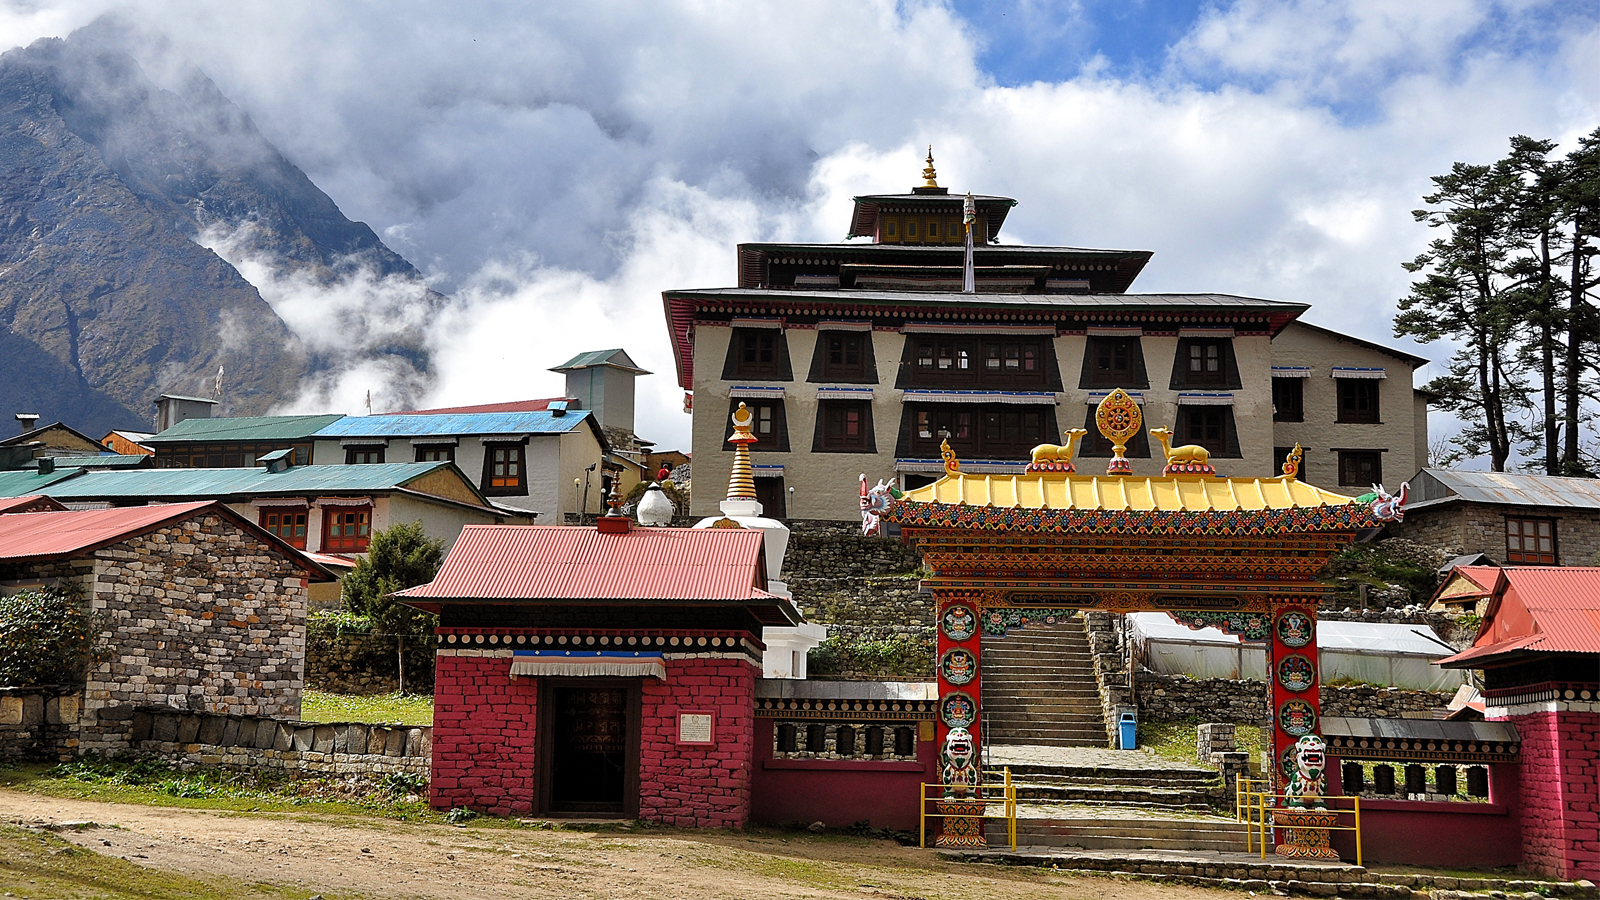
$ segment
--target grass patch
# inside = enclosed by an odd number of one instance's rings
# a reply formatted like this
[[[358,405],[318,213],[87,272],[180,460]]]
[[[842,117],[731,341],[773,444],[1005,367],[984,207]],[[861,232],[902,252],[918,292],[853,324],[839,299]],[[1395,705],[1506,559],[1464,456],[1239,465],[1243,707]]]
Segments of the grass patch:
[[[112,759],[84,758],[56,766],[26,765],[0,770],[0,786],[35,794],[65,798],[140,805],[247,812],[315,812],[383,818],[408,822],[445,822],[445,815],[426,806],[426,787],[419,778],[392,774],[380,777],[356,775],[295,778],[212,769],[180,771],[158,758],[129,756]]]
[[[429,726],[433,725],[433,699],[430,695],[392,693],[368,696],[336,694],[307,689],[302,697],[301,721],[326,723],[337,722]]]
[[[1137,735],[1142,750],[1162,758],[1197,764],[1196,749],[1196,727],[1200,722],[1196,720],[1183,722],[1139,723]],[[1249,754],[1249,763],[1253,772],[1259,769],[1260,755],[1267,746],[1266,741],[1270,739],[1263,728],[1254,725],[1236,724],[1235,737],[1238,750]]]
[[[229,879],[197,879],[167,871],[152,869],[80,848],[54,835],[0,824],[0,893],[21,898],[60,898],[64,900],[145,900],[162,897],[171,900],[234,900],[238,898],[304,898],[307,890],[260,883],[247,884]],[[330,900],[339,895],[322,892]]]

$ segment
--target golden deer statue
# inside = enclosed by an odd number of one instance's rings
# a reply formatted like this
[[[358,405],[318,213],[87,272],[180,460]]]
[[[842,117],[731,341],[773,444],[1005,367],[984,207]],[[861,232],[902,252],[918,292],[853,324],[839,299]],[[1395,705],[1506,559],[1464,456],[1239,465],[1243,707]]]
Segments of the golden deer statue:
[[[1210,452],[1204,447],[1197,445],[1184,445],[1173,448],[1170,443],[1172,432],[1166,428],[1149,429],[1149,435],[1157,439],[1161,445],[1168,465],[1209,465]]]
[[[1087,430],[1082,428],[1074,428],[1065,432],[1068,441],[1065,445],[1043,444],[1034,447],[1031,452],[1031,460],[1033,464],[1050,463],[1070,463],[1083,437],[1087,435]]]

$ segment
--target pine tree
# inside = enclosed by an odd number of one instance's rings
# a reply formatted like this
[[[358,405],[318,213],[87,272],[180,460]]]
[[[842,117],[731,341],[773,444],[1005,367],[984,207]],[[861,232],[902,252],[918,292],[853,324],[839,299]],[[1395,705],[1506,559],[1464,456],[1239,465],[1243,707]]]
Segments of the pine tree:
[[[405,650],[407,638],[426,640],[437,624],[436,617],[399,602],[390,595],[398,591],[432,581],[444,559],[444,542],[428,539],[419,523],[398,524],[372,534],[367,557],[358,560],[355,568],[342,581],[342,597],[347,611],[368,616],[376,630],[397,637],[398,687],[403,694],[405,685]]]

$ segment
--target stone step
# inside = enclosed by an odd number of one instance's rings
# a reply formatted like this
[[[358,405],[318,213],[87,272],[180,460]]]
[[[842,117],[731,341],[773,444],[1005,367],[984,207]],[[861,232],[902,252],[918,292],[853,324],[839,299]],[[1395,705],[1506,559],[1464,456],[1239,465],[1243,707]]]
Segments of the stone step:
[[[1069,803],[1087,801],[1098,801],[1110,804],[1134,804],[1142,806],[1207,808],[1212,796],[1204,789],[1190,789],[1186,790],[1152,786],[1019,783],[1014,779],[1013,784],[1017,791],[1018,799],[1030,802],[1052,801],[1058,803]]]
[[[1018,844],[1035,846],[1080,847],[1086,849],[1133,849],[1241,851],[1245,849],[1245,824],[1228,819],[1172,818],[1153,816],[1126,817],[1058,815],[1036,807],[1017,819]],[[991,842],[1004,837],[1005,827],[1003,820],[987,820],[986,831]]]
[[[1014,780],[1079,784],[1119,784],[1189,786],[1219,784],[1219,773],[1205,769],[1129,768],[1120,769],[1106,767],[1082,768],[1026,763],[1013,763],[1009,765]]]

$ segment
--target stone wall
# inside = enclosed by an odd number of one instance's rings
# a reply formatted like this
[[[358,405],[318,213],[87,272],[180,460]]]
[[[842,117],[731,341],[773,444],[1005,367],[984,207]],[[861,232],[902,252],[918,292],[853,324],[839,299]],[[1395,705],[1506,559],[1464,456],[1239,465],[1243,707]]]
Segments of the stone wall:
[[[329,628],[319,626],[314,618],[308,630],[306,649],[306,687],[333,693],[364,695],[390,693],[399,690],[398,674],[397,637],[385,634],[337,633]],[[432,693],[434,684],[436,637],[430,636],[420,643],[415,637],[407,637],[405,650],[406,668],[405,688],[407,693]]]
[[[32,760],[64,761],[71,758],[78,744],[77,732],[82,704],[82,689],[76,686],[47,686],[28,688],[0,688],[0,761],[9,762]]]
[[[1408,510],[1404,522],[1386,525],[1386,533],[1423,543],[1445,547],[1457,554],[1482,552],[1497,562],[1505,564],[1507,551],[1505,521],[1507,517],[1552,518],[1556,521],[1556,540],[1559,565],[1592,566],[1600,556],[1600,511],[1551,507],[1526,507],[1477,504],[1458,501],[1420,510]]]
[[[812,523],[791,522],[792,531],[783,566],[783,579],[791,583],[808,578],[844,578],[891,574],[908,574],[916,571],[921,564],[920,554],[896,538],[862,536],[858,524]]]
[[[432,728],[424,726],[391,726],[356,723],[307,723],[266,717],[240,716],[157,709],[136,711],[131,722],[131,749],[162,756],[183,768],[200,766],[294,774],[353,774],[376,775],[399,773],[427,778],[430,772]]]
[[[1202,679],[1157,674],[1141,667],[1135,679],[1140,721],[1157,722],[1207,721],[1262,725],[1270,724],[1266,683],[1252,680]],[[1339,687],[1320,685],[1321,715],[1360,718],[1429,718],[1433,709],[1446,706],[1453,694],[1449,692],[1416,691],[1366,686]]]

